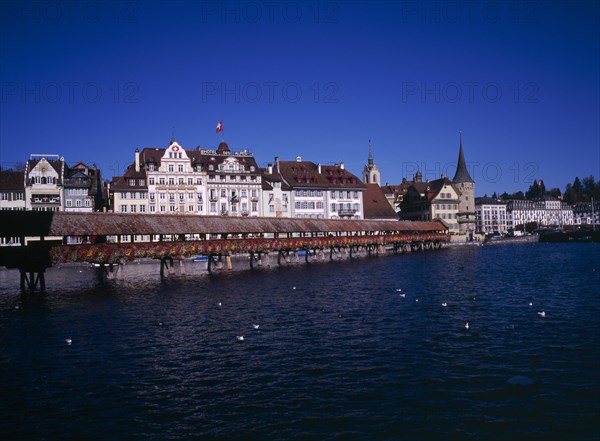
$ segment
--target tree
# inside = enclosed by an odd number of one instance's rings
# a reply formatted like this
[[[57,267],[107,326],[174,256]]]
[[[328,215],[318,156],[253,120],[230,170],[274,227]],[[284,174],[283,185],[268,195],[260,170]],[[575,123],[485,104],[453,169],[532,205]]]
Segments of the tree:
[[[576,177],[573,183],[572,187],[575,192],[577,196],[578,201],[582,200],[583,192],[583,186],[579,178],[580,177]]]
[[[541,197],[541,193],[540,195],[541,190],[537,180],[534,180],[532,185],[530,186],[525,195],[527,199],[535,199]]]
[[[552,188],[546,193],[553,197],[559,199],[561,199],[562,194],[559,188]]]
[[[576,192],[573,188],[571,184],[567,184],[565,191],[563,195],[563,201],[570,205],[574,205],[577,201],[577,194]]]
[[[589,201],[592,196],[593,198],[595,191],[595,189],[596,185],[594,177],[591,175],[583,179],[583,189],[585,201]]]
[[[494,192],[491,197],[494,199],[498,199],[498,196],[496,192]]]
[[[511,199],[511,195],[509,195],[506,191],[504,192],[500,195],[501,200],[502,199],[503,200],[507,200]]]

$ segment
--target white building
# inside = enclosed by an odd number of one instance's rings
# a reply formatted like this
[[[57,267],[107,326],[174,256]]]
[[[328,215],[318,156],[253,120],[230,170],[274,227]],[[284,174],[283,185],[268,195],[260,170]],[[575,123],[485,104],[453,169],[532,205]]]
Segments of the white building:
[[[512,228],[512,224],[509,220],[506,203],[492,198],[476,198],[475,204],[477,227],[477,232],[486,234],[497,233],[505,234]]]
[[[281,161],[275,157],[275,173],[280,175],[283,182],[291,189],[291,217],[304,218],[331,218],[364,219],[362,194],[366,187],[359,178],[345,169],[344,163],[323,166],[309,161],[303,161],[299,155],[295,161]]]
[[[261,192],[261,173],[252,155],[247,152],[231,152],[224,141],[216,150],[204,149],[186,150],[173,139],[167,148],[144,148],[141,153],[137,148],[135,154],[135,161],[122,176],[114,178],[111,186],[112,204],[114,212],[138,212],[207,215],[258,216],[261,212],[260,200]]]
[[[262,170],[262,215],[266,217],[291,217],[292,209],[290,201],[292,200],[291,193],[291,189],[283,180],[280,174],[274,172],[273,164],[268,164],[267,168]]]
[[[573,206],[574,222],[575,225],[586,226],[595,225],[600,227],[600,201],[594,201],[592,208],[592,202],[583,202],[577,203]]]
[[[66,167],[63,157],[53,154],[32,154],[26,164],[25,171],[25,201],[27,210],[42,211],[63,211],[64,191],[63,182],[65,177]]]
[[[507,204],[507,211],[510,222],[515,229],[520,225],[534,222],[541,226],[560,227],[566,225],[574,225],[573,209],[566,203],[551,197],[547,196],[537,200],[510,200]]]

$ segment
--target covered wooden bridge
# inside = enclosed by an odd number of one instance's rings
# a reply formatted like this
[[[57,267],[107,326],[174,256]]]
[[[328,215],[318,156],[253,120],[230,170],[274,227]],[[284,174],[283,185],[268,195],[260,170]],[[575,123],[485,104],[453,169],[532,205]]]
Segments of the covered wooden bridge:
[[[143,214],[5,211],[0,213],[0,239],[5,246],[0,247],[0,266],[19,269],[21,273],[21,289],[44,289],[44,270],[50,266],[71,262],[87,262],[97,264],[104,268],[130,260],[142,258],[161,259],[161,276],[166,268],[172,268],[173,260],[196,256],[207,256],[209,272],[222,266],[220,259],[224,258],[230,270],[230,255],[242,253],[249,254],[251,267],[265,255],[276,253],[279,264],[289,260],[290,253],[303,252],[307,263],[312,256],[328,254],[331,260],[336,253],[346,252],[351,258],[358,253],[378,254],[388,249],[395,253],[399,252],[440,248],[449,238],[447,228],[442,221],[420,222],[408,221],[346,220],[179,215],[155,215]]]

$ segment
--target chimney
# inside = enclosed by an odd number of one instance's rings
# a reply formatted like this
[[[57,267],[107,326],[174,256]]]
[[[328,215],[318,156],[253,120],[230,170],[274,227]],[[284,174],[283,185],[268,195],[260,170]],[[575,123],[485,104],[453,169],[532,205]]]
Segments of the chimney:
[[[267,166],[267,173],[269,174],[273,174],[273,168],[272,164],[269,163]]]
[[[319,174],[321,174],[322,170],[321,168],[321,164],[319,164],[317,165],[318,173]]]
[[[138,172],[140,171],[140,153],[138,148],[136,148],[135,153],[135,171]]]
[[[340,166],[339,164],[341,170],[344,170],[345,168],[344,162],[340,162]]]
[[[296,156],[296,162],[302,162],[302,159],[300,155]]]
[[[275,157],[275,164],[276,172],[279,173],[280,173],[280,164],[279,157]]]

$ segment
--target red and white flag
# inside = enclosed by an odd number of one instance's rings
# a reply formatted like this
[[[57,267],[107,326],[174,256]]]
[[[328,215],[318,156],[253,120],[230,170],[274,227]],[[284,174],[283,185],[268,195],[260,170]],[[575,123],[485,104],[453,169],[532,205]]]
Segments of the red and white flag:
[[[222,132],[223,131],[222,120],[220,120],[217,125],[216,128],[216,133]]]

